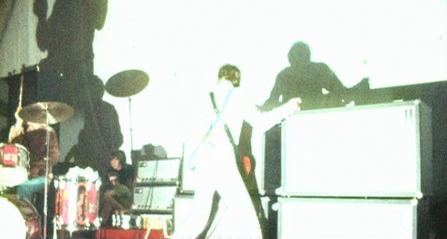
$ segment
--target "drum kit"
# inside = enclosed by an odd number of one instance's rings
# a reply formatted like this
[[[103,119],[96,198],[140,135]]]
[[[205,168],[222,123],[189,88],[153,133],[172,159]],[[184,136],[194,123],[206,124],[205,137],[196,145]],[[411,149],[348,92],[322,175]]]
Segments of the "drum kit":
[[[23,238],[42,238],[41,233],[46,238],[48,196],[48,180],[45,179],[44,220],[42,233],[40,219],[35,207],[28,201],[12,194],[7,193],[10,188],[20,185],[28,180],[30,153],[25,147],[19,144],[11,143],[0,143],[0,208],[11,217],[2,225],[18,225],[9,228],[0,235],[13,236],[7,238],[20,238],[16,235],[23,235]],[[67,177],[55,178],[56,196],[56,202],[50,204],[56,206],[55,215],[55,229],[75,228],[77,230],[90,230],[98,226],[98,219],[97,214],[99,197],[98,192],[99,184],[90,181],[82,176],[83,180],[73,179],[67,180]],[[22,77],[18,115],[22,121],[46,124],[47,126],[65,121],[74,116],[74,108],[65,103],[49,101],[33,103],[22,108],[21,103],[23,81]],[[131,115],[131,97],[144,89],[150,80],[145,72],[138,70],[127,70],[112,76],[107,82],[105,86],[108,93],[116,97],[129,97],[129,111]],[[49,152],[49,130],[46,135],[47,159]],[[48,172],[48,160],[46,160],[46,172]],[[131,142],[132,140],[132,127],[131,129]]]

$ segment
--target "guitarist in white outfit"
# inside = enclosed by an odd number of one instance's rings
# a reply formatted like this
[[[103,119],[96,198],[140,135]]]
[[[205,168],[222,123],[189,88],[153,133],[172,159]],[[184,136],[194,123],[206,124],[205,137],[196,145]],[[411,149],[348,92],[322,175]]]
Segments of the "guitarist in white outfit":
[[[287,103],[271,111],[261,113],[255,104],[251,104],[247,97],[238,89],[240,82],[240,71],[236,66],[228,64],[221,67],[219,71],[217,84],[210,95],[214,98],[215,108],[212,101],[208,96],[209,106],[209,116],[212,116],[206,131],[202,134],[200,144],[195,152],[194,160],[191,166],[195,168],[195,182],[193,205],[193,210],[183,225],[175,225],[175,230],[171,238],[254,238],[259,239],[263,237],[260,222],[238,167],[234,147],[238,142],[232,144],[231,140],[238,141],[241,127],[244,121],[248,122],[255,129],[265,131],[285,118],[300,110],[301,99],[293,98]],[[211,213],[213,198],[216,194],[219,198],[215,213]]]

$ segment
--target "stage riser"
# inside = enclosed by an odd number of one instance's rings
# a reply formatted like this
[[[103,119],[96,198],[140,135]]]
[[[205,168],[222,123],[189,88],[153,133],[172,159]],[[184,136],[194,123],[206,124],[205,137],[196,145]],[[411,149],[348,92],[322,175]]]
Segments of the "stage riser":
[[[150,230],[149,232],[145,229],[127,229],[129,230],[115,229],[111,228],[109,229],[102,229],[97,231],[95,237],[95,239],[155,239],[164,238],[164,235],[163,230]]]

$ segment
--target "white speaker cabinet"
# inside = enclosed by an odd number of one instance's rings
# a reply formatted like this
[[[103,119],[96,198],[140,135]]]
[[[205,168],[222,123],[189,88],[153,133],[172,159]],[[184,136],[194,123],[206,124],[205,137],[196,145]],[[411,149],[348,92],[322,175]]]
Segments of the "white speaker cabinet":
[[[431,109],[419,100],[318,110],[303,111],[286,119],[282,124],[282,163],[281,188],[277,190],[279,195],[305,196],[388,197],[400,197],[419,198],[432,193],[432,170],[431,166],[432,146],[431,123]]]
[[[179,182],[180,172],[181,158],[162,158],[164,159],[150,160],[144,160],[138,161],[137,174],[138,182],[144,183],[157,182]]]
[[[396,199],[392,200],[366,199],[298,198],[278,198],[278,238],[285,239],[305,238],[308,239],[369,239],[417,239],[417,199]]]
[[[174,198],[176,194],[177,190],[177,186],[173,185],[139,185],[134,187],[133,192],[134,201],[132,209],[136,210],[151,211],[156,211],[166,213],[172,213],[173,209]]]

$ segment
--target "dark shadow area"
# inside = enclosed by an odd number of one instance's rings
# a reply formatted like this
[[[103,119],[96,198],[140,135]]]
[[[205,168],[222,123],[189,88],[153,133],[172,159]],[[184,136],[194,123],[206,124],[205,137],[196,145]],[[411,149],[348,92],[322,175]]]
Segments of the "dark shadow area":
[[[61,126],[67,127],[71,134],[79,134],[78,142],[74,142],[73,150],[64,158],[59,158],[60,164],[66,159],[80,167],[90,167],[99,172],[102,177],[107,168],[109,155],[123,144],[123,138],[117,112],[113,105],[103,100],[104,90],[104,83],[94,73],[94,61],[93,42],[96,31],[102,29],[105,23],[108,7],[108,0],[88,1],[56,0],[51,10],[47,0],[34,0],[33,11],[38,19],[36,38],[39,49],[47,52],[47,56],[34,66],[24,66],[19,73],[10,75],[4,78],[8,85],[8,98],[6,115],[10,126],[15,124],[16,119],[14,115],[19,105],[19,98],[22,98],[21,105],[24,109],[35,103],[46,102],[57,102],[64,103],[73,108],[76,113],[80,115],[84,128],[79,132],[68,123],[63,125],[56,121],[53,126],[59,135]],[[49,185],[51,190],[48,195],[48,203],[49,220],[51,223],[54,212],[54,190],[53,185]],[[40,215],[42,215],[44,194],[40,194],[35,201],[36,207]],[[7,142],[9,127],[2,129],[2,142]],[[53,227],[49,224],[48,235],[52,235]],[[56,168],[58,174],[67,171]],[[67,141],[59,143],[67,146]],[[20,84],[23,78],[23,85]]]
[[[48,52],[48,56],[39,63],[41,71],[63,76],[62,90],[65,102],[76,108],[81,108],[89,102],[89,95],[88,91],[93,80],[92,76],[94,71],[94,60],[93,43],[95,31],[103,28],[106,19],[108,2],[107,0],[91,1],[56,0],[50,15],[47,19],[49,8],[47,0],[35,0],[33,10],[38,19],[36,38],[39,49]]]

